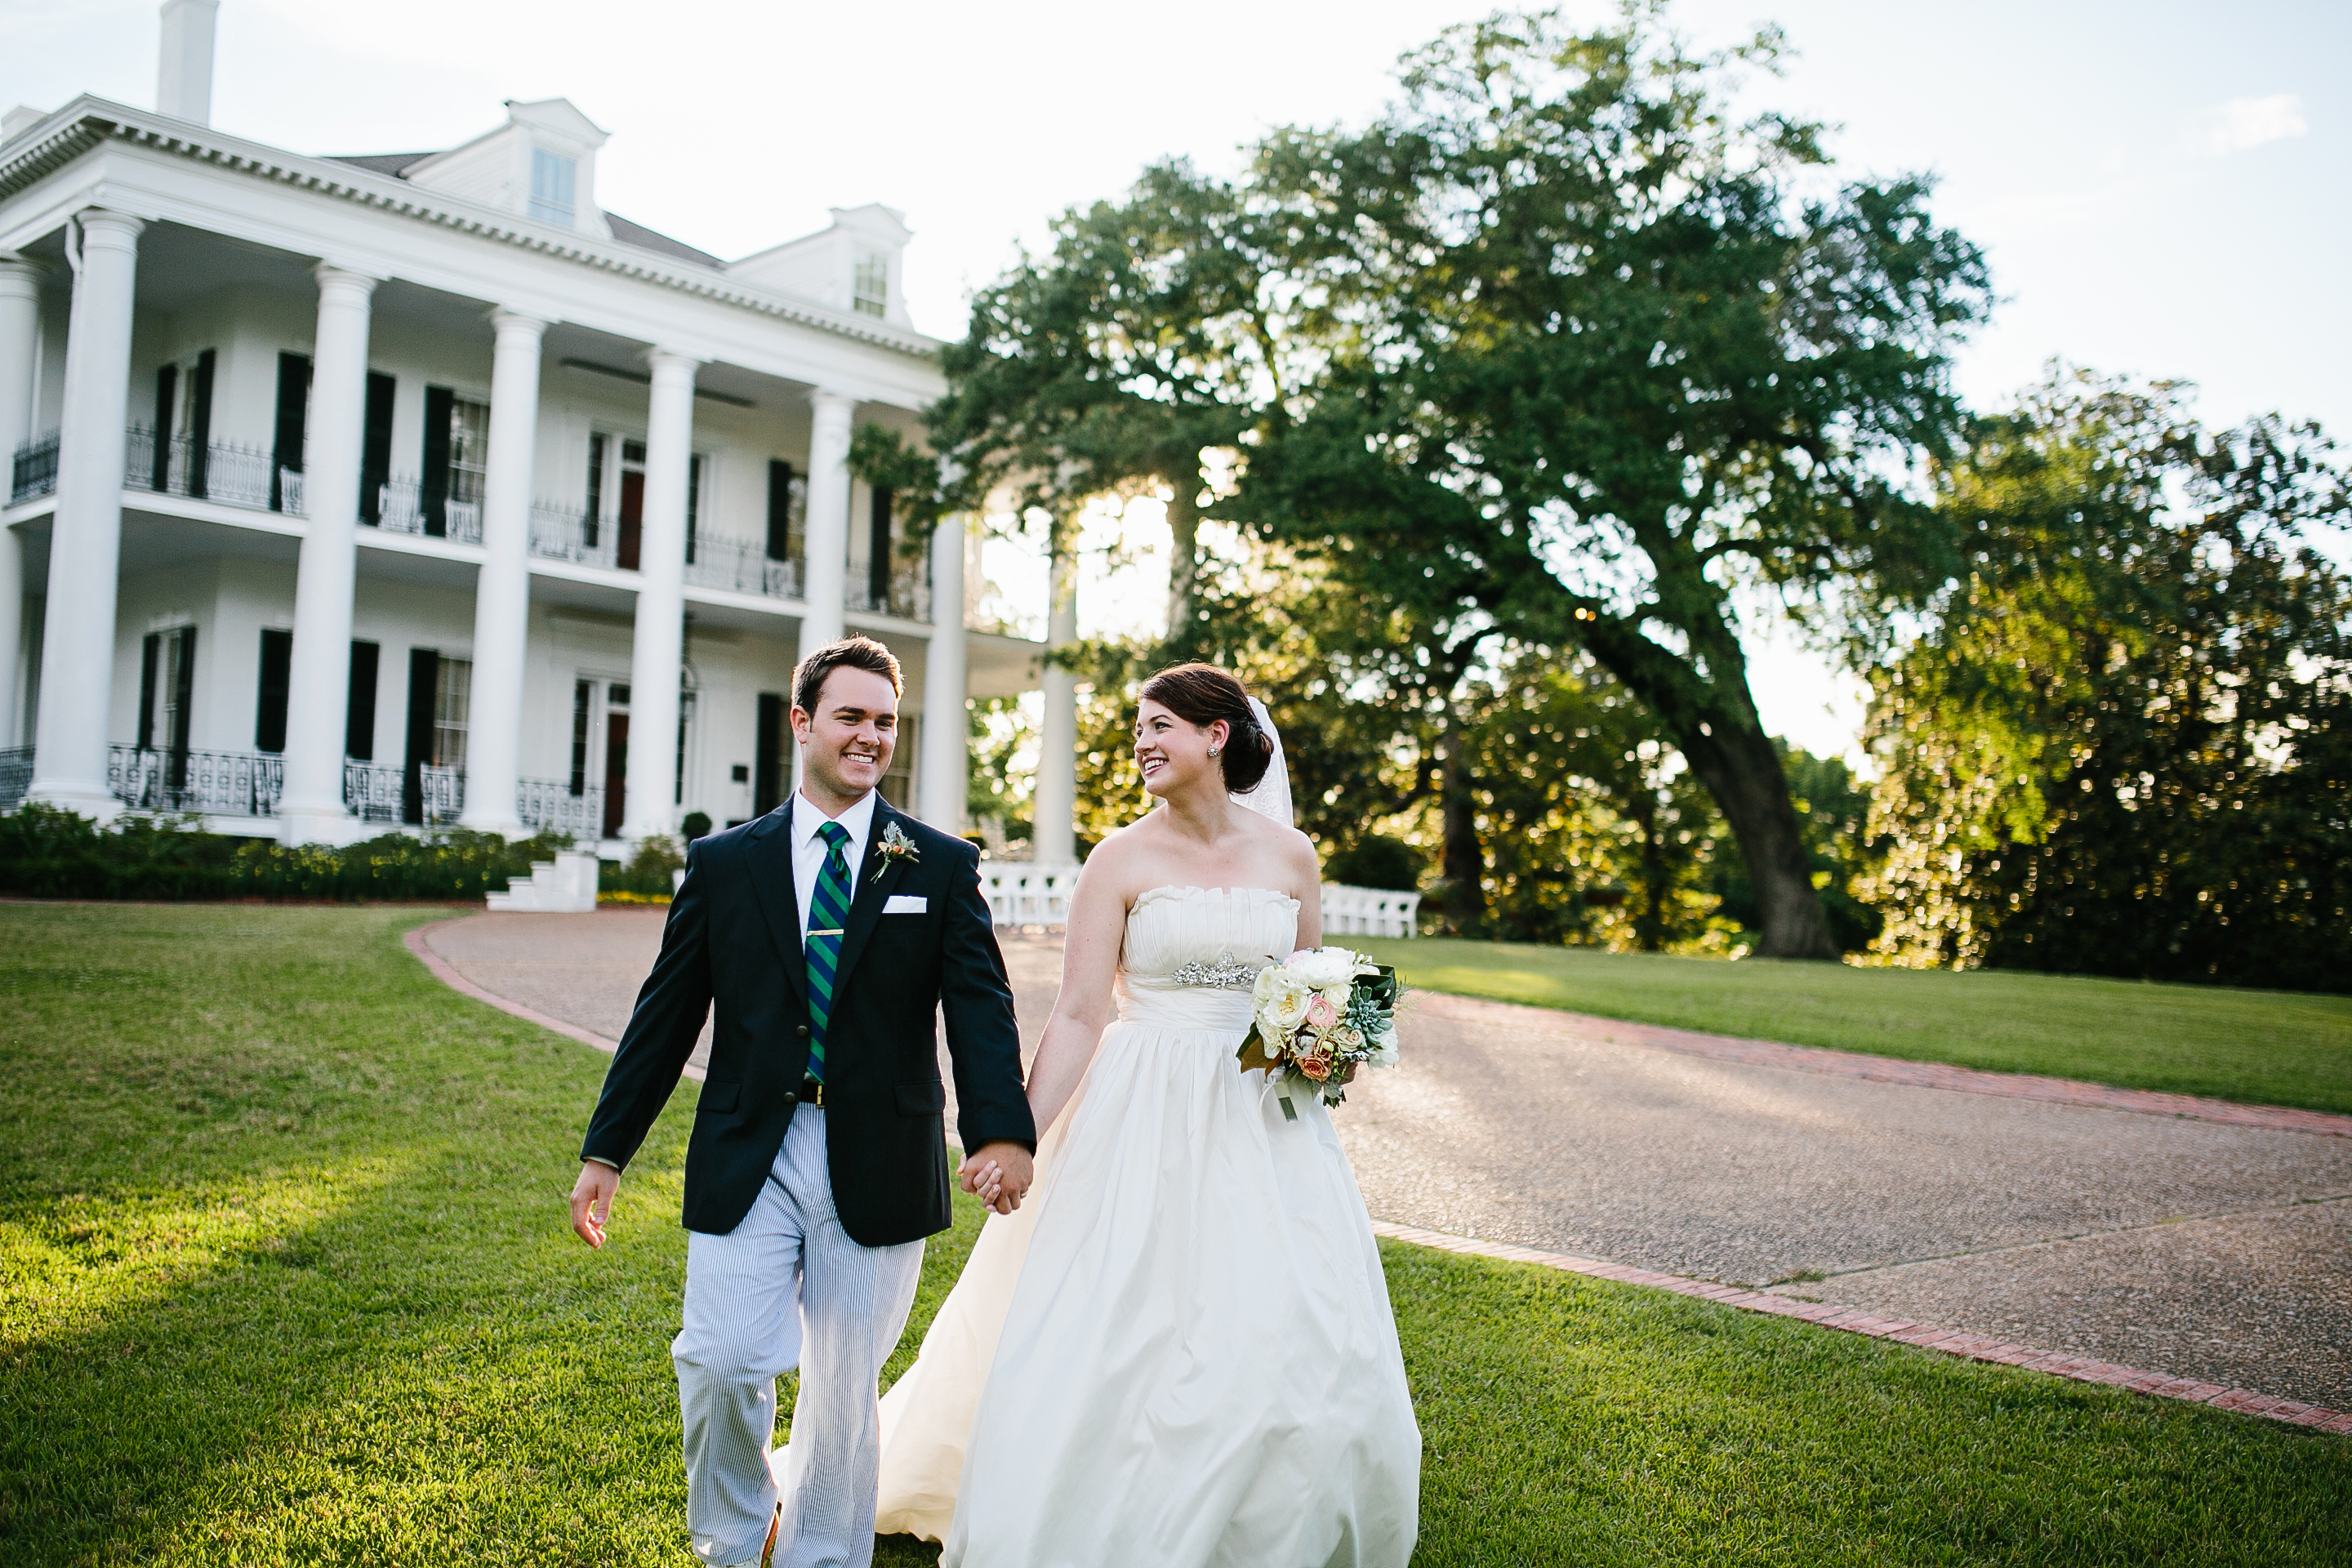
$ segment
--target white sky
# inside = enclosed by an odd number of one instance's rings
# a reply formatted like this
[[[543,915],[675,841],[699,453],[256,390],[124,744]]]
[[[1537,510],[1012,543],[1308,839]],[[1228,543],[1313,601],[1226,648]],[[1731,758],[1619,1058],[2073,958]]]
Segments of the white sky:
[[[1192,0],[1182,5],[903,2],[887,7],[723,0],[528,5],[517,0],[224,0],[213,121],[223,130],[307,153],[391,152],[444,147],[500,122],[502,99],[567,96],[613,134],[597,170],[601,205],[704,248],[734,257],[823,226],[825,207],[880,200],[904,209],[917,232],[906,275],[916,322],[936,335],[960,332],[968,289],[992,278],[1061,206],[1118,193],[1147,160],[1173,152],[1229,170],[1236,145],[1271,124],[1362,120],[1384,100],[1396,55],[1489,6],[1433,0]],[[1937,7],[1874,0],[1679,0],[1678,24],[1710,44],[1777,18],[1799,58],[1762,99],[1842,126],[1831,146],[1856,172],[1935,171],[1943,180],[1936,212],[1988,248],[2004,304],[1961,360],[1961,390],[1980,405],[1998,402],[2054,353],[2103,369],[2197,381],[2207,417],[2224,424],[2269,408],[2352,430],[2352,329],[2338,277],[2352,228],[2345,202],[2352,8],[2337,0],[1993,0]],[[0,102],[53,107],[85,90],[136,105],[152,103],[157,24],[149,0],[0,0]],[[1768,722],[1816,751],[1847,751],[1859,705],[1815,659],[1769,645],[1754,670]],[[1165,590],[1104,584],[1091,602],[1126,619]]]

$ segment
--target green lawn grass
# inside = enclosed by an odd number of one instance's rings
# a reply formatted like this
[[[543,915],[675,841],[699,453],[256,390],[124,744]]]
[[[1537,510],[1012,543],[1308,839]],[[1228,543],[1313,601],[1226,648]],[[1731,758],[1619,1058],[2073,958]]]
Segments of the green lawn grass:
[[[2244,1101],[2352,1113],[2352,996],[2151,984],[2002,971],[1917,971],[1790,962],[1724,961],[1449,939],[1401,940],[1349,939],[1397,968],[1405,985],[1714,1033]]]
[[[591,1255],[568,1236],[562,1201],[602,1057],[442,989],[400,948],[396,932],[430,914],[385,909],[0,905],[0,1563],[688,1565],[670,1339],[684,1255],[676,1216],[687,1105],[673,1106],[625,1184],[611,1247]],[[1989,1367],[1608,1283],[1391,1245],[1384,1249],[1427,1445],[1421,1564],[1595,1563],[2315,1561],[2352,1536],[2352,1444],[2270,1424]],[[977,1216],[964,1205],[956,1231],[934,1242],[901,1366],[967,1251]],[[894,1541],[877,1562],[929,1563],[934,1550]]]

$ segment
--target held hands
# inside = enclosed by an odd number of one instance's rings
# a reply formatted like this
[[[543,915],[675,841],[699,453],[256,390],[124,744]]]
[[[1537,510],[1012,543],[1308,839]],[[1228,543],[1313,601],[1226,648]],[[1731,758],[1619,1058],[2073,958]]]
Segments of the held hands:
[[[601,1248],[605,1239],[605,1227],[621,1173],[609,1165],[594,1161],[583,1161],[582,1172],[571,1194],[572,1222],[575,1233],[593,1248]]]
[[[976,1195],[996,1214],[1008,1215],[1016,1211],[1034,1178],[1032,1154],[1016,1142],[1000,1142],[982,1146],[965,1160],[958,1172],[961,1189]]]

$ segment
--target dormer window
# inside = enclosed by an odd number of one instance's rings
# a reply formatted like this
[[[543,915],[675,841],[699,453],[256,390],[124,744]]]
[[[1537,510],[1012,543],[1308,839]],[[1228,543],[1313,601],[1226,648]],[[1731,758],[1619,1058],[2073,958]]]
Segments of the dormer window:
[[[577,159],[537,148],[533,149],[529,213],[531,217],[570,228],[575,225],[577,171]]]
[[[882,252],[860,249],[856,256],[853,277],[853,309],[877,318],[886,315],[888,291],[888,258]]]

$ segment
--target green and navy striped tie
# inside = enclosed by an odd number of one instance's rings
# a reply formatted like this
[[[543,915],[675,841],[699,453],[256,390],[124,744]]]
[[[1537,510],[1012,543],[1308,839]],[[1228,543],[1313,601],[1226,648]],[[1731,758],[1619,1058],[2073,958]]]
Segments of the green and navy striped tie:
[[[839,955],[850,902],[850,877],[844,852],[850,835],[839,823],[828,821],[816,829],[828,847],[826,856],[811,896],[805,952],[811,1025],[811,1046],[807,1073],[821,1081],[824,1079],[824,1049]]]

